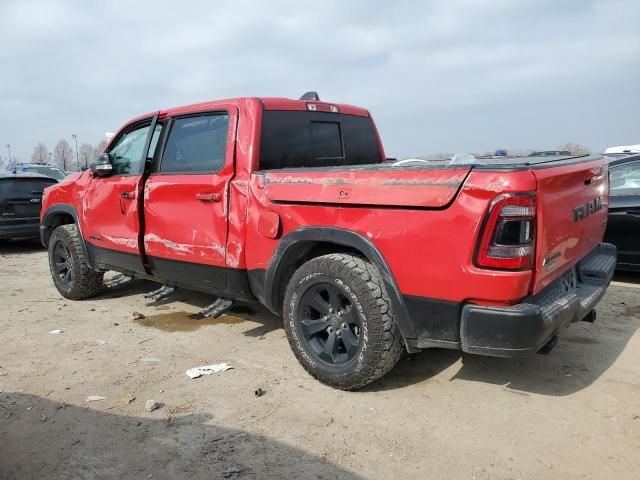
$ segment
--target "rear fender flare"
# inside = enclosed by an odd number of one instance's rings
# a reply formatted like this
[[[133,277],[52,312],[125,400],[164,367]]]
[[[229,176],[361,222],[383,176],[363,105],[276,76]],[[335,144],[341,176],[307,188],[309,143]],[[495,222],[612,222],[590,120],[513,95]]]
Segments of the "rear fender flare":
[[[264,295],[265,305],[274,312],[280,312],[281,308],[276,287],[277,276],[282,265],[286,265],[287,256],[298,243],[305,242],[320,242],[349,247],[359,252],[371,262],[379,270],[387,293],[391,301],[395,320],[405,341],[410,338],[417,338],[400,290],[388,265],[382,254],[378,249],[369,239],[358,233],[344,229],[329,227],[302,227],[287,234],[277,245],[266,272],[264,282]]]

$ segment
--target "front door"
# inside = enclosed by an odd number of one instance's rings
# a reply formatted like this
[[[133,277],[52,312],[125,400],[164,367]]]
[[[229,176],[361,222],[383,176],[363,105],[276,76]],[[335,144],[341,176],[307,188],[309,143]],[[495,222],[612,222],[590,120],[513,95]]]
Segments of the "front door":
[[[171,117],[165,124],[168,131],[161,154],[146,182],[144,190],[144,247],[145,257],[151,273],[159,279],[173,284],[189,286],[200,290],[216,292],[227,288],[226,261],[226,252],[228,197],[228,186],[234,172],[233,164],[235,127],[237,116],[236,109],[230,108],[218,111]]]
[[[108,152],[113,168],[111,177],[92,177],[88,186],[83,204],[84,212],[82,216],[84,220],[83,235],[87,243],[93,262],[103,267],[110,267],[122,271],[145,273],[138,238],[140,230],[139,210],[142,175],[147,158],[147,152],[151,152],[151,157],[157,145],[161,127],[153,117],[125,127],[112,142]]]

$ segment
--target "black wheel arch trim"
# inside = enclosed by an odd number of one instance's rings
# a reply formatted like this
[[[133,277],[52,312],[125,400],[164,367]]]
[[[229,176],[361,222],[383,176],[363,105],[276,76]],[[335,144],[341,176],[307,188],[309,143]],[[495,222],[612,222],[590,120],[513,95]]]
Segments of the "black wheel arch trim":
[[[303,242],[319,242],[330,243],[355,249],[368,259],[379,271],[392,304],[394,318],[403,337],[408,344],[407,339],[415,339],[416,335],[402,295],[393,275],[384,257],[377,247],[367,238],[357,232],[333,227],[301,227],[284,236],[276,247],[264,276],[264,296],[259,294],[263,292],[256,292],[256,296],[264,298],[265,306],[275,313],[280,313],[281,307],[279,303],[276,279],[280,269],[286,264],[285,260],[293,247]]]
[[[57,215],[63,214],[70,215],[73,219],[74,223],[78,228],[82,241],[82,247],[85,261],[90,268],[95,268],[91,263],[91,258],[88,254],[86,242],[78,218],[77,210],[72,205],[66,204],[55,204],[48,208],[42,216],[40,228],[40,239],[44,247],[48,248],[49,240],[53,232],[53,228],[59,225],[52,221]]]

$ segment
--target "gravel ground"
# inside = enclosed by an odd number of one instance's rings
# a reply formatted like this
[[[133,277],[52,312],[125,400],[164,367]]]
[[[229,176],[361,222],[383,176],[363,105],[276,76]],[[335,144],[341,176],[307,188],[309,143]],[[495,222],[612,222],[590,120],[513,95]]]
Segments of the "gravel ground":
[[[254,306],[241,306],[217,320],[195,320],[188,317],[210,301],[203,295],[178,290],[170,303],[145,308],[142,294],[157,287],[149,282],[135,281],[87,301],[73,302],[60,298],[51,282],[45,253],[35,241],[0,245],[0,328],[3,340],[0,356],[0,479],[207,478],[447,478],[451,479],[552,478],[638,478],[640,456],[640,276],[626,275],[616,279],[599,308],[596,324],[578,323],[565,330],[551,355],[511,360],[462,355],[456,351],[430,350],[402,360],[388,376],[358,393],[334,391],[311,379],[293,358],[278,318]],[[184,373],[191,367],[229,361],[234,369],[193,380]],[[152,399],[160,406],[149,413],[144,405]],[[141,312],[147,318],[134,320],[133,311]],[[90,396],[105,398],[88,402]]]

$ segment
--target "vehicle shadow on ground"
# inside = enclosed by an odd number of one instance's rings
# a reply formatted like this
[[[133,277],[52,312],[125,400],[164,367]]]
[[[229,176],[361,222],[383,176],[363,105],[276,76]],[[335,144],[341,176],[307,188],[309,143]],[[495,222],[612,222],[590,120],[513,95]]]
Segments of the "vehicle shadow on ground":
[[[640,285],[640,272],[616,271],[614,276],[613,281],[617,282],[621,282]]]
[[[618,358],[635,332],[640,326],[640,293],[637,286],[640,282],[640,274],[616,274],[615,282],[626,282],[611,287],[607,295],[608,304],[613,310],[600,315],[595,324],[579,322],[560,332],[560,341],[549,355],[533,355],[519,359],[508,359],[462,354],[457,350],[431,349],[403,358],[391,372],[381,379],[366,387],[363,391],[379,391],[392,390],[430,381],[435,376],[448,369],[452,369],[451,381],[470,381],[494,384],[522,392],[554,396],[570,395],[587,387],[600,377]],[[240,319],[262,324],[243,333],[248,336],[259,337],[269,332],[282,328],[282,320],[261,306],[239,303],[227,314]],[[160,304],[178,301],[202,308],[212,302],[211,296],[187,290],[177,290],[173,297]],[[137,280],[117,289],[122,291],[122,295],[135,295],[156,289],[158,285],[152,282]],[[636,293],[635,300],[629,301],[629,296]],[[111,295],[107,292],[102,295]]]
[[[607,296],[609,312],[600,310],[595,324],[579,322],[562,331],[557,345],[549,355],[534,355],[519,359],[497,358],[463,354],[459,351],[436,349],[427,350],[400,362],[394,370],[377,382],[365,389],[371,391],[392,390],[428,381],[438,374],[450,368],[452,372],[449,381],[467,381],[494,384],[519,392],[556,396],[570,395],[589,386],[610,368],[624,350],[632,336],[640,327],[640,291],[636,285],[616,285],[611,287]],[[640,275],[624,276],[626,283],[640,284]]]
[[[211,415],[195,414],[169,416],[180,408],[167,405],[153,414],[157,419],[112,414],[57,402],[27,394],[4,392],[0,397],[0,478],[30,478],[137,479],[144,478],[167,479],[254,478],[323,478],[357,479],[361,477],[319,458],[270,438],[214,425]],[[127,408],[139,407],[141,411],[143,406],[134,404]]]
[[[100,293],[94,297],[89,298],[92,300],[108,299],[125,297],[144,294],[149,292],[158,288],[156,283],[146,280],[134,279],[126,283],[112,286],[110,285],[110,281],[105,279],[105,285]]]
[[[259,304],[249,304],[242,302],[237,302],[226,314],[239,321],[226,321],[222,317],[219,323],[237,323],[241,321],[247,321],[259,323],[257,327],[246,330],[243,334],[250,337],[260,337],[272,331],[282,328],[282,319],[275,315]],[[171,322],[180,322],[179,315],[165,311],[167,306],[174,307],[173,303],[180,302],[202,309],[212,303],[216,297],[209,294],[178,288],[171,296],[147,307],[149,300],[145,298],[141,299],[139,309],[146,315],[150,314],[171,315]],[[152,281],[136,279],[113,287],[108,286],[110,282],[118,279],[121,275],[110,275],[102,292],[91,300],[118,298],[145,294],[158,289],[160,285]],[[176,312],[183,314],[184,320],[191,320],[192,315],[185,312]],[[208,319],[202,319],[205,323],[211,321]],[[175,330],[181,330],[176,325]]]
[[[39,253],[47,251],[38,239],[26,239],[24,240],[0,240],[0,255],[19,254]]]

